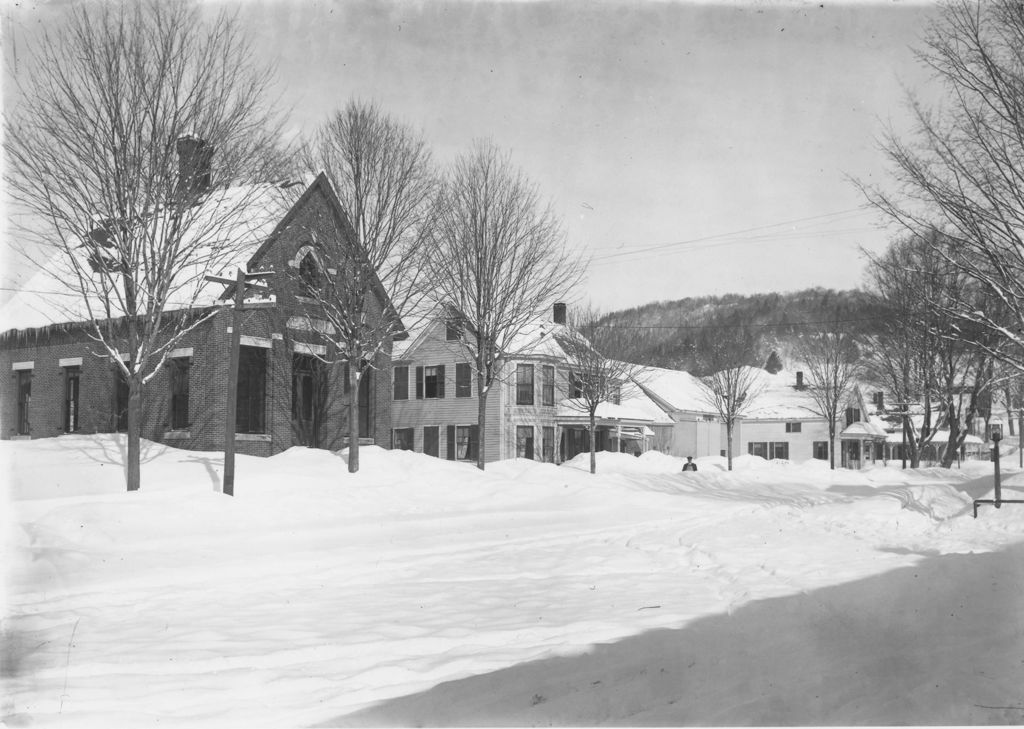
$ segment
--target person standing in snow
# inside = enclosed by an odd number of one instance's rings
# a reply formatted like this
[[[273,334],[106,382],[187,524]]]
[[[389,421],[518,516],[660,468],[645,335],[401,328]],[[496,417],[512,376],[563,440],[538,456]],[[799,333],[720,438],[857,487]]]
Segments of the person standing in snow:
[[[683,466],[682,471],[685,472],[690,471],[697,472],[697,465],[693,461],[692,456],[687,456],[687,462]]]

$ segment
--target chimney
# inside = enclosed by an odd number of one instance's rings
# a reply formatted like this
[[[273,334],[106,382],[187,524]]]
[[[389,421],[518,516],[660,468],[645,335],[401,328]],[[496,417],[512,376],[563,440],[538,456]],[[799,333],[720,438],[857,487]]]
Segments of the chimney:
[[[801,390],[804,388],[803,375],[803,371],[796,371],[796,389]]]
[[[553,307],[553,322],[556,324],[566,324],[566,304],[561,302],[556,302]]]
[[[184,136],[177,139],[176,144],[176,149],[178,156],[178,178],[177,189],[178,193],[190,197],[205,193],[210,188],[211,176],[211,161],[213,153],[213,147],[200,138],[192,136]]]

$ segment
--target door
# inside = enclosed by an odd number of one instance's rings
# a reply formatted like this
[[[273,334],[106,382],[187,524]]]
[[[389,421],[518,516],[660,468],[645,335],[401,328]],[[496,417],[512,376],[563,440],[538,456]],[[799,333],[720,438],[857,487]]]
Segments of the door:
[[[71,433],[79,430],[79,420],[80,416],[79,405],[80,381],[80,369],[77,367],[70,367],[65,370],[65,397],[64,420],[64,428],[65,432]]]
[[[18,413],[17,428],[18,435],[30,435],[29,411],[31,396],[31,390],[32,370],[18,370],[17,376]]]
[[[428,426],[423,428],[423,451],[425,455],[439,457],[439,426]]]
[[[322,409],[321,396],[322,382],[320,362],[314,356],[303,354],[294,354],[292,370],[292,425],[294,441],[299,445],[315,448],[319,447],[320,435],[320,425]]]

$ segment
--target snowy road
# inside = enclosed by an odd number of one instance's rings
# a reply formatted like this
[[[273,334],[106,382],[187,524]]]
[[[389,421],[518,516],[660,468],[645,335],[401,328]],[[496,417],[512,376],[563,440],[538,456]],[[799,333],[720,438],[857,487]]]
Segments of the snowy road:
[[[708,458],[697,475],[679,473],[680,462],[654,453],[639,459],[602,453],[597,477],[576,468],[510,460],[486,471],[408,453],[366,450],[360,474],[349,476],[337,454],[296,449],[271,459],[240,458],[235,499],[214,493],[220,457],[151,446],[143,467],[144,491],[123,495],[116,435],[0,444],[10,469],[12,514],[4,545],[9,554],[3,713],[9,723],[78,726],[179,724],[193,726],[301,726],[323,722],[452,681],[538,667],[537,680],[550,683],[547,665],[590,674],[594,646],[610,659],[602,691],[638,692],[639,710],[597,717],[535,688],[546,699],[526,707],[544,723],[720,723],[676,720],[643,697],[671,687],[629,678],[633,646],[665,635],[665,661],[671,664],[674,641],[704,641],[735,619],[773,642],[794,629],[781,618],[810,608],[807,623],[828,627],[827,614],[812,614],[820,593],[847,588],[877,623],[899,606],[855,587],[951,553],[990,552],[1024,541],[1024,509],[970,515],[970,500],[991,488],[991,464],[974,464],[962,471],[880,469],[854,473],[741,458],[732,474]],[[723,723],[772,723],[754,691],[768,654],[802,670],[837,676],[828,691],[837,692],[845,660],[799,636],[796,649],[732,647],[734,659],[700,679],[733,686],[728,706],[715,703]],[[951,658],[992,650],[987,642],[944,634],[939,644]],[[459,713],[460,701],[445,698],[451,711],[439,723],[486,723],[487,713]],[[758,618],[767,597],[799,602]],[[1024,656],[1024,637],[1012,633],[1000,642]],[[819,706],[839,710],[841,696],[832,695]],[[1021,697],[987,697],[1011,705]],[[493,706],[510,697],[498,691]]]

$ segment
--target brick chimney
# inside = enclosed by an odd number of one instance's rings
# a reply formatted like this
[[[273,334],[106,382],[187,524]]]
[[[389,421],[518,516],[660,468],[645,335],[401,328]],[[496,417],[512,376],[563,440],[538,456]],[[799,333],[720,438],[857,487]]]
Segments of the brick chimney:
[[[213,147],[200,138],[192,136],[184,136],[177,139],[176,144],[176,149],[178,156],[178,176],[177,189],[178,193],[188,197],[198,196],[209,190],[211,181],[211,161],[213,154]]]
[[[796,371],[796,389],[801,390],[804,388],[803,373],[802,371]]]
[[[553,322],[556,324],[566,324],[566,304],[561,302],[556,302],[553,307]]]

